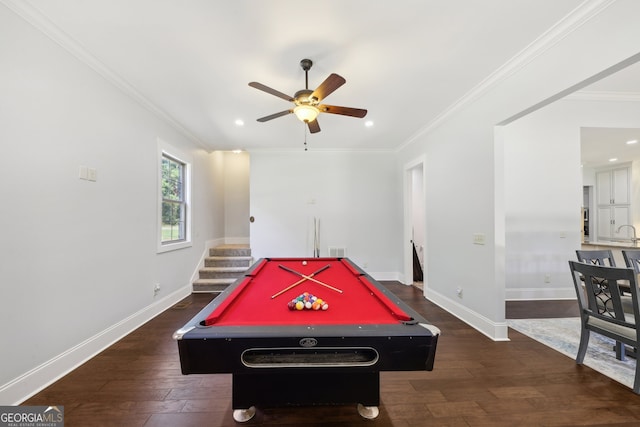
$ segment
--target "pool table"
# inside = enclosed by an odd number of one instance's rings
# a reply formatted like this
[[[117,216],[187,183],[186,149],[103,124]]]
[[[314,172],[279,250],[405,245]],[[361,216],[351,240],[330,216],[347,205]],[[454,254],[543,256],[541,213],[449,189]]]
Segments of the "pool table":
[[[264,258],[257,261],[243,276],[221,293],[173,336],[177,340],[182,374],[232,373],[232,405],[235,421],[242,422],[249,420],[260,406],[356,404],[360,415],[366,418],[376,418],[379,412],[379,371],[432,371],[440,331],[347,258]]]

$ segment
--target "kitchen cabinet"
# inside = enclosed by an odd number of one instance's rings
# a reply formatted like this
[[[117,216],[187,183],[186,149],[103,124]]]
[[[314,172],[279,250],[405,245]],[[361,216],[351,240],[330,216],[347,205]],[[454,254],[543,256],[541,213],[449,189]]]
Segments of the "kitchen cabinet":
[[[622,228],[618,234],[617,229],[622,225],[629,224],[630,216],[630,210],[629,206],[607,206],[603,207],[598,207],[598,219],[597,223],[598,235],[598,240],[617,240],[622,239],[627,240],[634,236],[629,227]]]
[[[630,204],[630,172],[629,167],[597,172],[596,190],[597,188],[597,205],[626,205]]]
[[[597,223],[597,240],[627,240],[634,236],[629,227],[626,227],[617,232],[618,228],[623,225],[631,224],[630,183],[630,167],[624,167],[598,172],[596,176]]]

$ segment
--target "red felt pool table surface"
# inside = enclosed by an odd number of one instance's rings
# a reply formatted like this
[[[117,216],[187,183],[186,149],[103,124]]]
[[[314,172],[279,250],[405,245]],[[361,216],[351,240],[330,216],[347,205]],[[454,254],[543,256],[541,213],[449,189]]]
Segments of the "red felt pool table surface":
[[[368,278],[345,258],[267,258],[262,260],[248,274],[235,289],[205,320],[205,324],[211,326],[290,325],[395,324],[411,320],[409,316],[375,286],[371,284]],[[328,310],[289,310],[287,303],[306,291],[328,302]],[[341,291],[341,293],[310,280],[306,280],[277,296],[273,296],[304,278],[283,268],[285,267],[308,276],[329,264],[329,266],[312,278]]]

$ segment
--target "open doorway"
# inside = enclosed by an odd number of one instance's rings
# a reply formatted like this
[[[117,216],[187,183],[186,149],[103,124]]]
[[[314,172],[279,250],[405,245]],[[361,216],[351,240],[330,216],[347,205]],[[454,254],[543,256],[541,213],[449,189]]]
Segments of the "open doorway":
[[[419,287],[424,293],[427,274],[425,263],[426,245],[426,210],[424,158],[421,157],[405,165],[404,172],[404,222],[405,244],[404,255],[405,265],[404,269],[405,283]]]

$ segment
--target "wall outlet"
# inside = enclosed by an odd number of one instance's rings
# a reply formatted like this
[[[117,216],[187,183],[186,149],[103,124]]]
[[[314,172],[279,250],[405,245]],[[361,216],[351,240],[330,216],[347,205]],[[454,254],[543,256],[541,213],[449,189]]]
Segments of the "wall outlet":
[[[456,290],[456,295],[460,298],[464,297],[463,296],[463,291],[461,287],[458,287]]]
[[[477,245],[484,245],[486,239],[485,234],[481,233],[477,233],[473,234],[473,243]]]
[[[153,291],[154,289],[154,296],[155,296],[159,293],[161,288],[159,283],[156,283],[154,286]]]
[[[80,166],[79,169],[79,178],[82,180],[86,180],[94,182],[97,181],[97,170],[94,168],[90,168],[86,166]]]
[[[549,274],[548,274],[546,275],[545,275],[544,279],[544,283],[551,283],[551,278]]]

